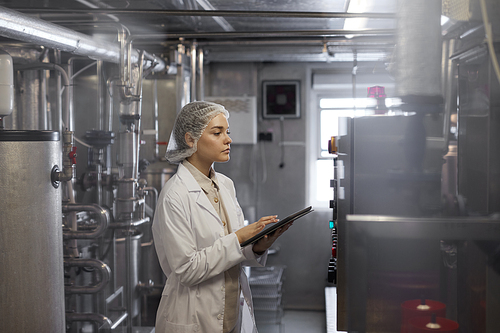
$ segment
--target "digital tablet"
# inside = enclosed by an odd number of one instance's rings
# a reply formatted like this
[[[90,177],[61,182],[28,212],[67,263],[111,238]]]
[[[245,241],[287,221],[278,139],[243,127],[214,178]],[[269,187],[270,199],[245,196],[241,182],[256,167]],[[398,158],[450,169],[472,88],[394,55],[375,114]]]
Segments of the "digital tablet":
[[[312,212],[313,210],[312,206],[308,206],[310,207],[305,208],[286,217],[278,222],[269,225],[262,231],[258,234],[253,237],[242,243],[241,242],[241,247],[244,247],[248,245],[252,244],[256,242],[265,236],[273,233],[274,231],[288,223],[292,222]]]

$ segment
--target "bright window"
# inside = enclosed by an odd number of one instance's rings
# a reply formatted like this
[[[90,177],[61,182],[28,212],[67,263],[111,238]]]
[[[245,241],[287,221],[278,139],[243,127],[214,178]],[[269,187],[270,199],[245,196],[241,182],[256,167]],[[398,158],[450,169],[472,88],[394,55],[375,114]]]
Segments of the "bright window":
[[[325,202],[333,199],[333,190],[330,186],[330,180],[333,179],[333,156],[328,151],[328,143],[332,136],[335,137],[339,136],[338,130],[339,118],[344,117],[358,117],[373,114],[371,107],[375,106],[376,100],[372,98],[360,98],[356,99],[348,98],[340,98],[318,97],[319,132],[317,137],[319,150],[316,165],[316,195],[315,199],[319,202]]]

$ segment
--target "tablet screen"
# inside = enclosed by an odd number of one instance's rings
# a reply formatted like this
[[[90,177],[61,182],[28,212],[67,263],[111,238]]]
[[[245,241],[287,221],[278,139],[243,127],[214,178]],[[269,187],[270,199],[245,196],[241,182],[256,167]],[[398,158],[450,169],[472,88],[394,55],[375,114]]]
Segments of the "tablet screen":
[[[273,233],[277,229],[286,224],[296,220],[312,212],[313,210],[311,206],[305,208],[286,217],[278,222],[266,227],[265,229],[255,236],[242,243],[241,244],[241,248],[251,244],[255,243],[266,235]]]

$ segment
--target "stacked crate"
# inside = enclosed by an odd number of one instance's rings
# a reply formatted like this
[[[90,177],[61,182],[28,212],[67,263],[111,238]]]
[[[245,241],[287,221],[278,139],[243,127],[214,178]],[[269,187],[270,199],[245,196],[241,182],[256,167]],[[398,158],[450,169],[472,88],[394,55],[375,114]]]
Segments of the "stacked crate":
[[[250,271],[249,281],[252,294],[256,322],[258,326],[267,324],[280,325],[283,314],[282,295],[283,291],[282,287],[283,283],[285,266],[270,266],[268,267],[252,267]]]

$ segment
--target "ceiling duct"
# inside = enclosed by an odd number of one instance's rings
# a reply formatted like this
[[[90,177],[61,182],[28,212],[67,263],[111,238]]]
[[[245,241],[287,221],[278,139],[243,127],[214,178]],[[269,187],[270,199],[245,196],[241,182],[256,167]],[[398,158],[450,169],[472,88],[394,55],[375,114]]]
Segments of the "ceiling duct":
[[[396,95],[403,98],[409,98],[411,104],[438,104],[442,101],[441,92],[441,27],[440,23],[441,7],[441,2],[433,0],[400,0],[398,4],[397,19],[397,39],[396,52],[397,56],[396,89]]]
[[[120,48],[118,44],[113,44],[108,41],[95,38],[45,21],[34,17],[28,16],[13,10],[4,7],[0,7],[0,36],[20,41],[31,43],[53,49],[56,49],[77,55],[84,56],[97,60],[101,60],[116,63],[120,63]],[[164,69],[165,65],[161,59],[155,58],[155,61],[159,63],[155,68],[155,71],[160,71]],[[132,55],[132,61],[137,62],[139,58],[137,52],[134,51]]]

